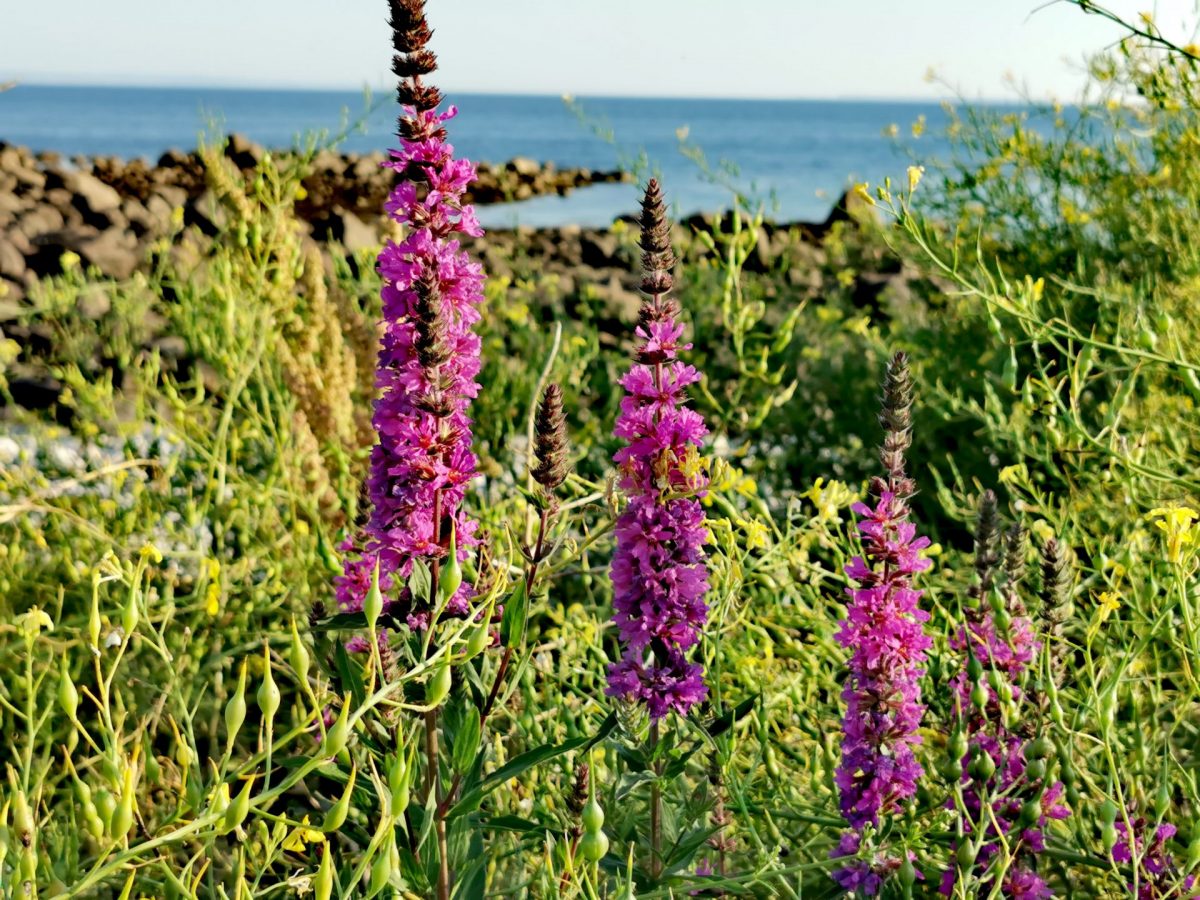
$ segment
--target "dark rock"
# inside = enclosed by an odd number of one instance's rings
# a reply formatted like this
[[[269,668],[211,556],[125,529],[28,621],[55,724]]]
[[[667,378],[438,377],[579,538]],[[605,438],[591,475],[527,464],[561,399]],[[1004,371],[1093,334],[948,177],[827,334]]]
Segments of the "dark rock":
[[[25,309],[20,301],[25,297],[24,285],[19,282],[13,281],[0,277],[0,325],[18,320],[23,314]],[[4,336],[3,328],[0,328],[0,338]]]
[[[188,354],[188,347],[186,342],[182,337],[171,335],[166,335],[154,339],[150,344],[150,348],[161,356],[163,360],[175,363],[186,358]]]
[[[97,227],[108,227],[114,224],[119,216],[121,198],[117,191],[94,176],[86,172],[76,171],[65,174],[63,186],[73,194],[73,206],[83,215],[85,223]]]
[[[612,266],[616,260],[618,245],[617,237],[609,232],[603,232],[590,229],[581,232],[579,239],[579,246],[582,264],[597,268],[604,268]]]
[[[112,304],[111,298],[106,290],[101,285],[89,285],[78,296],[76,308],[80,315],[85,319],[93,321],[99,320],[110,312]]]
[[[262,159],[264,154],[264,149],[243,135],[235,133],[229,136],[224,152],[226,157],[232,161],[239,169],[246,170],[255,168]]]
[[[26,270],[25,257],[11,241],[0,235],[0,275],[15,281],[20,280]]]
[[[878,211],[874,205],[853,190],[848,190],[843,192],[834,205],[830,213],[820,227],[822,233],[826,232],[839,222],[845,222],[854,225],[879,221]]]
[[[228,212],[222,205],[214,192],[210,188],[194,201],[184,206],[184,224],[195,226],[206,236],[212,237],[225,227],[229,218]]]
[[[9,393],[17,405],[29,410],[44,411],[56,406],[63,392],[63,384],[48,374],[32,374],[10,378],[8,382]]]
[[[34,242],[35,252],[27,261],[28,267],[40,276],[58,274],[61,270],[61,258],[64,252],[70,251],[78,255],[85,265],[94,266],[105,275],[119,279],[127,278],[134,271],[141,256],[136,240],[130,232],[116,229],[101,231],[87,227],[80,229],[65,229],[38,237]]]
[[[45,204],[40,204],[21,214],[17,222],[17,226],[24,235],[31,240],[35,239],[39,236],[62,229],[66,223],[61,212],[53,206]]]
[[[542,170],[542,166],[536,161],[530,158],[518,156],[509,161],[507,165],[508,170],[515,173],[520,176],[528,178],[532,178],[540,174]]]

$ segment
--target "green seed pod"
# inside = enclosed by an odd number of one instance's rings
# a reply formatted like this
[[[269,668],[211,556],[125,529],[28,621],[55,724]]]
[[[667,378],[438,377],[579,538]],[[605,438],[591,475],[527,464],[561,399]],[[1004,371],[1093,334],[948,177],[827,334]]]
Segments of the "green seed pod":
[[[961,779],[963,772],[963,766],[960,758],[948,757],[942,761],[939,770],[945,779],[950,782],[956,782]]]
[[[1115,827],[1112,823],[1103,823],[1101,827],[1101,841],[1106,856],[1110,856],[1118,840],[1118,834]]]
[[[596,832],[602,829],[605,819],[604,811],[596,799],[592,797],[583,808],[581,818],[584,829],[589,832]]]
[[[1044,759],[1050,756],[1054,749],[1053,743],[1049,738],[1042,736],[1028,742],[1025,747],[1025,759],[1034,760]]]
[[[958,866],[961,870],[969,870],[974,864],[977,854],[976,849],[970,841],[965,841],[957,848],[956,855],[956,859]]]
[[[323,849],[321,862],[313,882],[314,900],[331,900],[334,878],[332,859],[332,852],[330,847],[327,843]]]
[[[1154,804],[1154,809],[1156,817],[1160,820],[1164,818],[1169,810],[1171,805],[1171,787],[1169,782],[1164,779],[1157,789]]]
[[[36,884],[37,868],[37,853],[32,845],[24,848],[22,853],[19,870],[21,879],[26,885],[26,889],[24,892],[28,896],[33,896],[32,891],[28,889]]]
[[[483,616],[479,624],[472,632],[468,639],[465,654],[467,659],[471,659],[483,652],[491,645],[492,639],[490,627],[491,610],[490,606]]]
[[[12,816],[13,830],[20,844],[26,845],[34,840],[34,820],[25,793],[18,788],[14,793],[12,804]]]
[[[135,795],[133,790],[123,791],[117,802],[110,821],[109,836],[114,839],[119,840],[128,834],[133,825],[134,819],[134,805]]]
[[[1002,608],[994,614],[993,620],[996,627],[1000,634],[1007,634],[1011,629],[1012,621],[1011,614],[1004,608]]]
[[[1047,770],[1047,762],[1043,759],[1033,759],[1026,764],[1025,771],[1025,776],[1028,780],[1033,781],[1041,780],[1045,777]]]
[[[607,854],[609,847],[609,840],[603,830],[588,832],[583,835],[579,846],[584,859],[597,864]]]
[[[222,833],[228,833],[241,826],[249,814],[251,796],[253,788],[254,778],[250,777],[239,793],[234,797],[225,811],[222,822]]]
[[[389,886],[392,875],[392,865],[390,848],[382,844],[377,850],[375,859],[372,864],[369,885],[369,896],[375,896]]]
[[[898,871],[898,875],[901,886],[906,892],[910,892],[916,881],[916,873],[914,865],[910,855],[907,851],[903,851],[903,860]]]
[[[985,782],[991,779],[995,772],[995,763],[991,756],[987,752],[979,751],[971,762],[968,769],[971,776],[976,780]]]
[[[232,747],[239,731],[246,717],[247,707],[244,694],[246,682],[246,663],[243,659],[240,669],[237,687],[235,691],[228,701],[224,711],[227,747]]]
[[[379,582],[379,564],[377,560],[372,572],[371,585],[363,601],[363,610],[369,630],[374,632],[383,608],[383,599]]]
[[[9,803],[5,803],[4,805],[0,805],[0,872],[2,872],[4,863],[8,853],[10,841],[12,840],[8,822]]]
[[[75,721],[79,700],[79,695],[70,675],[67,657],[65,653],[60,659],[60,677],[58,689],[58,698],[59,704],[73,722]]]
[[[435,667],[426,686],[425,702],[428,707],[436,707],[442,703],[450,693],[452,682],[452,673],[450,665],[444,660]]]
[[[981,679],[975,682],[970,694],[970,700],[973,707],[978,711],[982,711],[986,708],[989,697],[989,692],[986,683]]]
[[[402,816],[410,801],[410,789],[411,773],[403,752],[399,751],[392,760],[388,772],[389,789],[391,797],[391,813],[395,816]]]
[[[1042,806],[1039,799],[1030,799],[1023,804],[1020,811],[1019,822],[1024,827],[1031,827],[1038,823],[1042,816]]]
[[[968,737],[962,729],[956,729],[952,734],[948,742],[948,752],[952,759],[961,761],[967,754],[969,749]]]
[[[140,616],[140,611],[138,606],[139,592],[131,589],[128,601],[122,612],[122,627],[127,639],[131,638],[138,624]]]
[[[298,681],[302,684],[307,683],[310,667],[310,656],[298,632],[295,617],[291,621],[291,642],[289,650],[289,661]]]
[[[344,792],[338,801],[333,804],[327,812],[322,825],[322,831],[327,833],[336,832],[343,825],[346,820],[350,806],[356,777],[356,768],[352,768]]]
[[[257,693],[257,701],[265,720],[268,724],[272,723],[281,701],[280,691],[273,678],[271,660],[268,646],[264,643],[263,660],[263,673],[262,680]]]
[[[967,670],[969,678],[973,682],[978,682],[983,676],[984,672],[982,664],[978,657],[972,655],[968,661]]]
[[[1101,823],[1109,825],[1114,823],[1119,812],[1117,805],[1110,799],[1105,799],[1098,810]]]
[[[438,589],[439,599],[443,602],[447,601],[455,595],[463,581],[463,572],[457,556],[457,549],[456,530],[452,524],[449,549],[445,563],[441,566]]]
[[[99,789],[95,795],[95,801],[97,812],[100,818],[105,833],[108,833],[112,819],[116,809],[116,798],[112,793],[104,789]]]
[[[99,597],[98,590],[94,589],[89,615],[88,626],[88,630],[90,645],[94,650],[99,650],[100,646],[100,637],[102,622],[99,607]],[[94,586],[98,582],[93,582]]]
[[[339,716],[326,732],[322,752],[323,756],[330,757],[338,755],[346,746],[349,736],[350,696],[345,694]]]

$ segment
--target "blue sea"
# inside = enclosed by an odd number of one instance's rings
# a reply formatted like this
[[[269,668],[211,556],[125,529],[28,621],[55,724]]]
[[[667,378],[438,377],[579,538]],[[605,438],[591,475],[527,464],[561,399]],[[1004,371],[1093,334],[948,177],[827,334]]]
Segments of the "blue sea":
[[[823,220],[841,191],[853,183],[901,177],[910,161],[903,147],[922,159],[945,155],[946,147],[937,136],[946,116],[937,101],[909,102],[590,98],[464,94],[451,97],[461,113],[449,126],[457,151],[474,159],[499,162],[521,155],[565,167],[614,168],[624,166],[661,176],[677,216],[729,207],[732,187],[765,204],[768,216],[783,221]],[[240,132],[269,147],[289,147],[316,133],[330,139],[349,129],[339,147],[360,152],[386,149],[393,140],[395,106],[390,96],[348,92],[19,85],[0,95],[0,141],[63,153],[155,159],[167,148],[192,149],[201,133]],[[632,184],[607,184],[580,189],[567,197],[543,197],[480,209],[484,226],[604,225],[636,208],[638,189]],[[926,135],[914,141],[909,128],[924,115]],[[884,134],[891,125],[899,126],[899,141]],[[708,171],[693,158],[696,150],[704,153]]]

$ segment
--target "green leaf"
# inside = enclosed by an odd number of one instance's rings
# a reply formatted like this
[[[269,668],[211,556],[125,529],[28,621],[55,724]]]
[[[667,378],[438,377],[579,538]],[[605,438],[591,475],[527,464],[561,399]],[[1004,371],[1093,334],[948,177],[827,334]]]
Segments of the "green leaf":
[[[486,778],[478,785],[465,793],[447,815],[448,820],[475,810],[487,794],[511,779],[517,777],[535,766],[561,755],[579,749],[588,749],[609,735],[617,726],[616,714],[611,712],[594,735],[575,738],[556,745],[546,744],[523,753]]]
[[[735,723],[743,718],[752,710],[759,699],[759,695],[755,694],[745,699],[735,707],[709,721],[704,727],[710,736],[715,737],[729,730]]]
[[[522,643],[525,635],[528,617],[528,598],[524,579],[518,581],[514,592],[505,604],[500,631],[501,643],[506,647],[516,647]]]
[[[465,713],[459,729],[454,739],[452,764],[456,773],[463,775],[469,772],[479,750],[479,742],[481,734],[481,723],[479,709],[470,705]]]
[[[420,560],[414,560],[412,570],[408,582],[408,586],[415,604],[429,601],[432,589],[432,581],[430,572],[427,566]]]
[[[361,666],[351,659],[344,643],[340,641],[334,644],[335,663],[342,689],[350,691],[355,708],[360,707],[365,703],[366,695]]]

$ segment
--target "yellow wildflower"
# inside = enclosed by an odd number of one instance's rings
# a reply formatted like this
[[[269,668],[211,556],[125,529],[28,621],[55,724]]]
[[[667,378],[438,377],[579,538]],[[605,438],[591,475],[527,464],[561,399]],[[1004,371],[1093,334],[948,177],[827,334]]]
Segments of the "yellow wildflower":
[[[1103,591],[1097,597],[1098,603],[1097,616],[1100,623],[1104,622],[1110,614],[1120,608],[1121,600],[1119,594],[1114,591]]]
[[[59,261],[62,271],[69,271],[79,266],[81,261],[80,255],[72,251],[66,251],[61,254]]]
[[[998,474],[998,480],[1003,484],[1013,483],[1025,480],[1027,474],[1026,469],[1023,463],[1003,467]]]
[[[923,166],[908,166],[907,172],[909,192],[913,194],[919,184],[925,170]]]
[[[43,630],[50,631],[54,629],[54,624],[48,614],[38,606],[34,605],[25,612],[15,618],[14,623],[21,632],[28,638],[34,638]]]
[[[302,854],[307,844],[322,843],[326,840],[324,833],[318,829],[309,828],[310,822],[309,816],[305,815],[298,827],[294,829],[281,846],[285,850]]]
[[[1167,557],[1170,562],[1177,563],[1182,562],[1184,547],[1196,543],[1196,528],[1192,523],[1200,518],[1200,514],[1188,507],[1159,507],[1150,511],[1148,518],[1154,521],[1155,526],[1167,535]]]
[[[740,518],[737,523],[746,533],[746,548],[750,550],[766,548],[769,529],[758,519],[745,520]]]
[[[861,182],[855,185],[853,189],[853,194],[860,199],[872,206],[876,206],[876,201],[869,192],[867,183]]]

